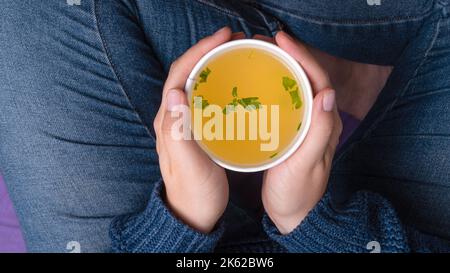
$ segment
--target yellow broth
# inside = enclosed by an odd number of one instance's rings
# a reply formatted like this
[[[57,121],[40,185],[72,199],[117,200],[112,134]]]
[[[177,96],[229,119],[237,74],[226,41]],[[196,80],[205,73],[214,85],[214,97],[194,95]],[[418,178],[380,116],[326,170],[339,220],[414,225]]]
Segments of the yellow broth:
[[[254,48],[241,48],[228,51],[217,56],[204,66],[197,76],[195,86],[192,91],[192,101],[191,108],[193,133],[198,139],[199,143],[213,155],[222,161],[227,163],[244,167],[263,164],[276,158],[282,154],[294,140],[300,128],[304,113],[304,108],[302,104],[304,96],[301,88],[300,81],[284,63],[275,56],[263,50]],[[278,144],[275,149],[263,150],[262,144],[271,142],[261,136],[260,131],[263,119],[261,119],[260,113],[265,106],[267,117],[266,126],[269,132],[276,127],[272,121],[272,106],[278,106],[278,133]],[[209,139],[205,135],[205,125],[215,116],[222,120],[223,138]],[[195,121],[195,115],[206,112],[212,105],[219,106],[223,111],[222,117],[216,112],[209,117],[202,116]],[[251,111],[256,113],[258,132],[256,137],[250,138],[250,122]],[[246,114],[245,128],[239,128],[237,117],[243,110]],[[229,129],[234,128],[234,140],[226,137],[227,124]],[[238,129],[245,130],[245,140],[237,139]],[[210,130],[217,132],[217,128],[209,126]],[[228,122],[233,119],[233,123]]]

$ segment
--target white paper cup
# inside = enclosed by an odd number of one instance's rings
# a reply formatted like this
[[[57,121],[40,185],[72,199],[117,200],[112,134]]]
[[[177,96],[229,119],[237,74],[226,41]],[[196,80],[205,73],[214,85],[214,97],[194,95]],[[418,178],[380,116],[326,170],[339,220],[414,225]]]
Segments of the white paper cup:
[[[296,78],[297,82],[301,88],[303,99],[303,106],[304,110],[302,124],[296,136],[291,142],[289,146],[280,154],[272,160],[265,162],[260,165],[244,166],[224,161],[218,158],[212,153],[208,149],[201,141],[196,141],[199,145],[215,163],[227,169],[239,172],[256,172],[269,169],[281,163],[291,156],[299,147],[304,140],[310,127],[311,121],[313,100],[312,89],[308,78],[303,69],[296,60],[283,50],[277,46],[273,44],[259,40],[249,39],[242,39],[228,42],[219,46],[203,56],[199,62],[195,66],[190,74],[185,86],[185,90],[187,93],[188,100],[191,105],[192,99],[192,92],[198,77],[203,67],[212,60],[221,55],[232,50],[244,48],[253,48],[265,51],[276,57],[287,66]]]

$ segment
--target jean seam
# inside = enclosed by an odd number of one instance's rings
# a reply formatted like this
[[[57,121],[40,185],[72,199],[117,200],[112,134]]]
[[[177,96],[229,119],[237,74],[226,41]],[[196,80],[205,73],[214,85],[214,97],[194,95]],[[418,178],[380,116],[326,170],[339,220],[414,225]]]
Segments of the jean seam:
[[[234,17],[241,18],[239,14],[228,9],[226,9],[217,5],[212,3],[205,0],[194,0],[197,2],[214,8],[219,11],[228,15],[230,15]]]
[[[305,14],[299,15],[289,11],[284,10],[279,7],[273,6],[267,4],[261,3],[257,3],[259,6],[279,12],[303,21],[320,25],[341,26],[352,26],[375,25],[381,25],[398,24],[402,23],[418,21],[422,20],[430,15],[433,11],[433,5],[430,5],[430,8],[422,14],[417,16],[411,16],[388,18],[390,19],[384,18],[376,20],[337,20],[327,19]]]
[[[138,22],[138,25],[141,26],[142,24],[142,20],[140,10],[136,2],[136,0],[131,0],[134,10],[133,14],[135,15]]]
[[[416,68],[412,76],[408,81],[402,91],[397,94],[393,100],[380,115],[364,133],[358,141],[353,143],[340,153],[338,157],[333,161],[333,166],[335,166],[341,158],[349,152],[350,148],[354,146],[356,143],[360,143],[364,140],[368,138],[373,131],[390,111],[398,104],[398,100],[403,96],[410,86],[412,82],[416,77],[419,71],[428,59],[429,55],[435,44],[440,33],[441,27],[442,18],[436,23],[436,27],[434,33],[433,38],[430,43],[423,56],[422,60]]]
[[[136,108],[131,101],[130,97],[125,89],[124,84],[123,86],[123,81],[120,75],[117,71],[117,68],[112,60],[110,52],[108,46],[100,29],[98,17],[98,4],[99,0],[94,0],[93,10],[94,9],[93,16],[94,14],[95,25],[103,50],[109,65],[115,77],[124,97],[134,113],[138,119],[139,123],[143,126],[148,136],[154,141],[156,141],[155,137],[150,133],[150,129],[145,125],[141,116]]]
[[[253,7],[258,14],[260,15],[264,22],[269,28],[269,30],[273,36],[274,36],[277,31],[283,29],[283,25],[281,23],[278,19],[274,19],[273,23],[269,22],[269,21],[261,10],[257,7]],[[250,2],[249,4],[251,4]]]
[[[228,16],[233,18],[245,24],[246,25],[263,30],[267,30],[265,27],[256,25],[249,22],[237,13],[230,10],[224,8],[212,3],[205,0],[195,0],[196,2],[213,8],[217,11]]]

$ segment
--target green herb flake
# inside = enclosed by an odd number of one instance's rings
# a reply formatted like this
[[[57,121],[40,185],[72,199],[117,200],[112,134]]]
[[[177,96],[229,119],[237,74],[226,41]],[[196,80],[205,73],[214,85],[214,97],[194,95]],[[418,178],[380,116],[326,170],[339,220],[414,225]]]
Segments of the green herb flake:
[[[195,83],[194,90],[196,91],[198,88],[199,87],[199,83]]]
[[[289,92],[291,99],[292,104],[294,108],[294,109],[298,109],[302,107],[302,101],[299,94],[299,89],[296,81],[288,77],[283,77],[282,79],[282,83],[285,90]]]
[[[232,91],[232,95],[233,97],[237,97],[237,87],[234,87]]]
[[[193,101],[194,105],[194,108],[199,108],[204,109],[209,106],[209,104],[208,100],[204,99],[205,98],[201,95],[195,97]],[[201,101],[195,99],[196,98],[201,98]]]
[[[207,67],[206,69],[201,72],[199,76],[200,80],[199,83],[206,83],[209,76],[211,72],[211,70]]]
[[[302,122],[300,122],[297,128],[297,131],[299,131],[302,125]]]
[[[302,105],[302,103],[301,99],[299,95],[299,91],[298,88],[294,90],[289,92],[291,99],[291,101],[295,109],[299,109]]]
[[[227,104],[223,110],[223,114],[227,115],[228,114],[234,111],[235,111],[237,104],[236,105],[233,103],[229,103],[231,104]]]
[[[291,89],[298,84],[297,83],[295,80],[294,80],[288,77],[284,77],[282,79],[283,81],[283,85],[286,91],[290,90]]]
[[[278,154],[278,152],[270,156],[271,159],[277,156]]]
[[[243,106],[245,108],[251,107],[253,109],[259,109],[261,105],[261,102],[259,102],[259,98],[257,97],[249,97],[247,98],[243,98],[238,100],[239,104]]]
[[[229,106],[233,106],[233,112],[237,106],[240,105],[244,108],[248,110],[248,109],[252,110],[259,109],[261,106],[261,102],[260,102],[258,97],[254,97],[240,98],[238,95],[238,88],[234,87],[232,90],[233,101],[230,103],[226,105]],[[223,110],[224,115],[229,113],[230,112],[226,110],[226,106]]]
[[[233,101],[227,104],[223,110],[223,113],[226,114],[230,113],[232,109],[232,111],[236,111],[236,106],[240,105],[247,110],[255,110],[261,108],[261,102],[260,102],[258,97],[256,97],[240,98],[238,94],[238,89],[237,87],[233,87],[233,91],[232,89],[231,94],[233,97]],[[231,106],[229,108],[231,109],[227,110],[227,106]]]

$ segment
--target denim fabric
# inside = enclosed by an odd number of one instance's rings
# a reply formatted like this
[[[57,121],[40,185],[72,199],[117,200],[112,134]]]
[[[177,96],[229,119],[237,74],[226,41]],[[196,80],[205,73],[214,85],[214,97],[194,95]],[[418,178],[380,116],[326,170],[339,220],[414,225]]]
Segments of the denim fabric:
[[[417,36],[420,28],[424,21],[433,11],[435,1],[425,0],[398,0],[382,1],[381,5],[368,5],[369,0],[324,1],[306,0],[289,0],[285,1],[265,0],[256,0],[262,10],[269,13],[283,21],[286,28],[302,40],[333,55],[360,62],[385,65],[393,65],[410,41]]]
[[[66,0],[51,1],[5,0],[0,11],[0,165],[21,223],[29,251],[66,251],[67,242],[78,241],[83,252],[105,251],[109,249],[108,227],[113,217],[142,210],[146,205],[153,185],[160,177],[151,123],[159,105],[162,86],[170,64],[196,41],[226,25],[250,35],[258,34],[273,35],[282,27],[300,39],[331,54],[363,62],[395,65],[395,70],[370,113],[336,157],[329,187],[335,193],[337,203],[354,189],[363,188],[379,192],[395,204],[406,224],[423,232],[450,239],[450,107],[450,26],[448,1],[382,1],[382,6],[368,6],[366,1],[353,0],[339,1],[339,5],[330,1],[290,1],[148,0],[81,0],[81,5],[67,5]],[[226,213],[228,226],[221,247],[231,246],[237,241],[262,241],[267,239],[256,216],[261,207],[249,208],[232,202]],[[249,178],[229,173],[237,181],[258,178],[260,173]]]

